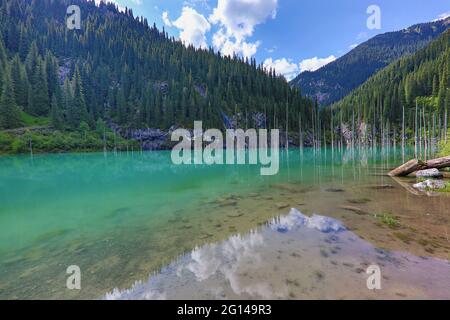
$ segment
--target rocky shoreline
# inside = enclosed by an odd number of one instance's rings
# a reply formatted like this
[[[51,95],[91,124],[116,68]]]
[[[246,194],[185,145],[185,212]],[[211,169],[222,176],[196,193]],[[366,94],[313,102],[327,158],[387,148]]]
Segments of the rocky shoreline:
[[[174,131],[181,127],[177,125],[172,125],[169,129],[151,128],[124,128],[109,119],[107,122],[108,127],[116,134],[125,139],[137,141],[140,145],[143,151],[159,151],[170,150],[178,143],[171,141],[171,136]],[[280,128],[279,144],[280,148],[286,148],[287,144],[291,147],[300,147],[300,141],[303,141],[303,147],[312,147],[314,143],[314,138],[311,132],[307,132],[300,138],[298,133],[289,133],[286,140],[286,131]],[[237,116],[229,117],[222,114],[224,129],[232,129],[245,128],[242,124],[242,120],[239,115]],[[254,129],[263,129],[265,125],[264,115],[258,113],[252,116],[252,120],[254,123]],[[187,129],[192,135],[194,131],[191,129]],[[287,138],[289,142],[287,143]]]
[[[450,179],[445,179],[443,173],[437,169],[430,169],[426,170],[416,171],[416,178],[420,181],[412,186],[416,189],[423,192],[433,191],[444,192],[448,192],[447,189],[449,189],[450,183]]]

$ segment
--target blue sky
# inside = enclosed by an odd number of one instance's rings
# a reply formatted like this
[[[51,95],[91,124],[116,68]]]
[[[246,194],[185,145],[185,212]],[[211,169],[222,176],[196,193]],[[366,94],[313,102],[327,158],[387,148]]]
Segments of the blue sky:
[[[164,27],[169,34],[198,47],[210,46],[226,54],[234,53],[245,56],[256,58],[257,62],[272,67],[290,79],[302,71],[315,69],[343,55],[356,45],[365,41],[377,34],[401,29],[417,23],[430,21],[450,14],[450,0],[114,0],[119,6],[132,8],[135,14],[144,16],[151,22],[155,22],[159,28]],[[380,10],[381,29],[368,29],[367,22],[372,13],[366,13],[370,5],[376,5]]]

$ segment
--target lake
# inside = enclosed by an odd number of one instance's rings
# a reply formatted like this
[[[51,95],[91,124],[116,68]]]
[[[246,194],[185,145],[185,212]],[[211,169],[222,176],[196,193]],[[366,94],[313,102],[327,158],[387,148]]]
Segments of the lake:
[[[430,270],[439,270],[444,279],[450,279],[450,197],[443,195],[430,196],[412,194],[404,186],[411,183],[411,178],[393,180],[384,174],[412,154],[402,155],[399,149],[338,150],[328,149],[292,149],[280,152],[280,173],[275,176],[260,176],[260,165],[177,166],[172,164],[169,152],[143,152],[76,154],[62,154],[0,157],[0,299],[75,299],[120,298],[189,298],[189,292],[199,291],[198,298],[346,298],[353,285],[337,290],[340,270],[351,267],[355,283],[361,283],[362,267],[357,267],[358,257],[365,255],[361,265],[373,262],[385,265],[391,278],[405,266],[411,267],[411,276],[398,279],[409,287],[378,294],[377,298],[402,297],[446,298],[445,291],[425,289]],[[219,276],[220,267],[207,269],[209,287],[224,287],[213,295],[198,288],[199,279],[191,269],[192,259],[204,250],[222,252],[238,239],[248,239],[257,235],[260,239],[250,251],[265,258],[252,260],[252,268],[243,268],[242,274],[252,273],[251,286],[262,290],[237,290],[232,278]],[[289,216],[292,207],[306,216],[317,214],[335,219],[344,226],[341,243],[332,245],[343,250],[333,250],[325,233],[298,226],[285,233],[271,227],[275,221]],[[66,268],[72,265],[80,266],[82,276],[82,290],[67,290],[66,285]],[[315,262],[313,267],[295,268],[302,263],[292,257],[294,247],[300,250],[297,254]],[[279,259],[286,259],[282,269],[274,273],[266,273]],[[228,256],[214,252],[218,266],[230,261]],[[127,289],[148,293],[125,296],[121,292]],[[377,261],[379,247],[388,258]],[[266,282],[268,277],[273,282],[284,283],[287,289]],[[193,274],[183,276],[175,271],[182,269]],[[389,262],[389,257],[399,258],[400,264]],[[395,217],[395,225],[389,224],[386,217]],[[333,262],[328,269],[319,267],[326,262]],[[238,245],[236,251],[246,250],[247,245]],[[181,288],[176,295],[170,294],[170,289]],[[318,249],[312,253],[301,252],[312,248]],[[445,280],[434,279],[435,283],[445,284]],[[324,279],[335,279],[325,285]],[[159,294],[154,294],[157,281]],[[141,280],[141,288],[134,284]]]

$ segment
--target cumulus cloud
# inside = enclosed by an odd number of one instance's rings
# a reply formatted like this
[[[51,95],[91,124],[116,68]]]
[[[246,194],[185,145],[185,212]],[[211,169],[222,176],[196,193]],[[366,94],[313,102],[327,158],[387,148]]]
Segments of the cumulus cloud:
[[[286,80],[290,81],[295,78],[298,74],[300,70],[300,68],[298,64],[292,62],[292,61],[285,58],[274,60],[271,58],[265,60],[263,64],[264,66],[267,70],[272,69],[274,69],[277,74],[279,75],[283,75],[286,79]]]
[[[219,29],[213,36],[213,46],[223,54],[227,56],[239,55],[245,57],[251,57],[256,54],[258,48],[260,44],[260,41],[255,42],[237,41],[233,41],[233,39],[226,35],[223,29]]]
[[[274,19],[276,17],[278,0],[218,0],[217,6],[210,15],[209,20],[212,24],[220,26],[213,38],[214,47],[227,55],[238,54],[249,58],[255,54],[260,43],[258,42],[249,42],[245,40],[254,34],[255,27],[270,18]]]
[[[319,69],[327,64],[336,60],[336,58],[333,54],[326,58],[321,58],[315,57],[301,61],[299,64],[293,63],[291,59],[282,58],[276,60],[269,58],[264,61],[263,65],[267,70],[271,69],[275,70],[276,74],[284,76],[286,80],[290,81],[296,77],[299,73],[307,71],[315,71]]]
[[[225,28],[227,35],[235,37],[237,41],[242,41],[245,37],[252,36],[255,26],[262,23],[269,17],[275,18],[276,16],[277,0],[219,0],[217,8],[214,9],[213,13],[210,17],[210,21],[214,24],[220,24]]]
[[[172,26],[172,22],[170,20],[168,16],[168,12],[166,11],[164,11],[162,15],[163,22],[166,26],[170,27]]]
[[[175,21],[170,21],[167,11],[163,12],[162,18],[164,23],[168,26],[174,26],[180,30],[179,38],[186,44],[192,45],[198,48],[209,48],[206,39],[206,33],[211,29],[211,25],[204,16],[199,13],[194,9],[190,7],[183,7],[181,16]]]
[[[328,64],[336,60],[336,57],[333,55],[328,56],[330,57],[325,58],[321,58],[315,57],[308,59],[306,59],[300,62],[300,72],[311,71],[315,71]]]

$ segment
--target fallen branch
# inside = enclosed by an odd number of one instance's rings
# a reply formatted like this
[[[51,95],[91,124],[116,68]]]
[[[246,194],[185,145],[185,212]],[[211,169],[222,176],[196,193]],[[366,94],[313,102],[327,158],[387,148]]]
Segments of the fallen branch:
[[[409,175],[409,174],[420,170],[433,169],[440,169],[450,167],[450,156],[445,157],[426,161],[424,161],[415,159],[411,160],[399,167],[391,171],[388,175],[392,177],[405,176]]]

